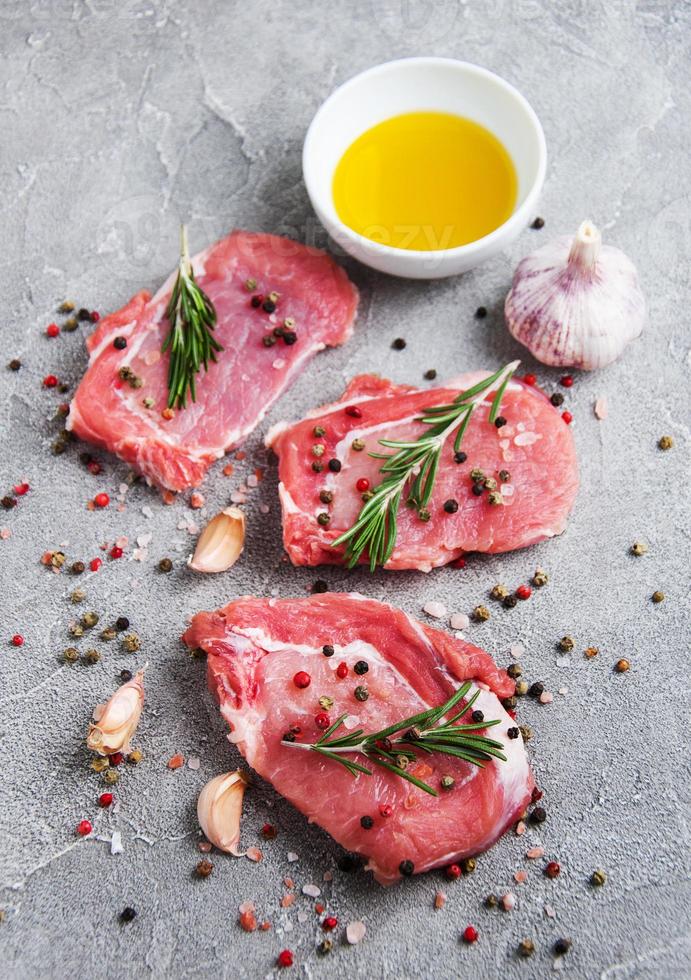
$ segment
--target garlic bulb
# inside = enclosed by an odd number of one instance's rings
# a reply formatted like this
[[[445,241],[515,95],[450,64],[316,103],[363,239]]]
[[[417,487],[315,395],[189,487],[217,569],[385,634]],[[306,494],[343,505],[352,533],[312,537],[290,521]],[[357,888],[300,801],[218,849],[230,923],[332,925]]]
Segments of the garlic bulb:
[[[626,255],[615,247],[601,244],[601,233],[590,221],[584,221],[573,239],[563,237],[550,242],[521,261],[515,272],[511,289],[505,301],[505,318],[510,333],[544,364],[593,370],[609,364],[620,355],[628,343],[640,335],[645,321],[646,307],[635,267]]]
[[[144,691],[143,680],[145,667],[132,680],[122,685],[105,704],[98,705],[93,711],[93,722],[90,726],[87,738],[87,747],[103,757],[121,751],[128,752],[130,740],[137,728],[144,703]]]
[[[206,573],[219,573],[233,566],[244,549],[245,527],[245,514],[236,507],[229,507],[222,511],[209,521],[198,539],[194,554],[188,561],[188,566],[196,571]]]
[[[241,769],[215,777],[204,786],[198,799],[197,809],[198,821],[207,839],[220,850],[238,856],[244,856],[237,849],[240,836],[240,822],[244,792],[248,782],[248,777]]]

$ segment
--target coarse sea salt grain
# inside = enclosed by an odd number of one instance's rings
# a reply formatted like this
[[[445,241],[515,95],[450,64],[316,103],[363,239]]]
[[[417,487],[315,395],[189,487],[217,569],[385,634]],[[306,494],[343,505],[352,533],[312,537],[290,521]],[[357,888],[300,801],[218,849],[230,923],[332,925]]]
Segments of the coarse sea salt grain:
[[[465,614],[459,613],[454,613],[450,618],[450,626],[452,629],[461,631],[468,628],[470,621],[469,617]]]
[[[256,475],[250,474],[247,478],[246,482],[249,488],[256,488],[258,485],[258,479]]]
[[[514,444],[518,446],[529,446],[540,440],[543,436],[541,434],[533,432],[520,432],[514,439]]]
[[[548,704],[553,702],[553,694],[549,691],[543,691],[539,698],[540,703],[544,704]]]
[[[231,503],[242,504],[247,503],[247,499],[246,495],[238,491],[233,491],[230,496],[231,496]]]
[[[354,945],[360,942],[364,938],[366,931],[366,925],[361,921],[349,922],[346,928],[346,939],[349,944]]]
[[[136,540],[138,546],[142,548],[146,548],[151,542],[153,538],[153,533],[147,531],[147,533],[139,535]]]
[[[529,849],[526,853],[526,858],[531,859],[535,859],[544,856],[544,848],[540,846],[536,846]]]
[[[501,486],[501,490],[502,496],[510,497],[514,495],[515,489],[513,485],[506,483]]]
[[[552,919],[556,918],[556,914],[552,906],[548,905],[545,905],[544,908],[545,915]]]
[[[515,659],[519,659],[525,651],[524,645],[520,644],[513,644],[510,648],[510,653],[511,657]]]
[[[567,667],[571,665],[571,657],[560,657],[556,659],[556,665],[560,667]]]
[[[434,618],[444,618],[447,614],[447,608],[442,603],[435,601],[428,601],[423,607],[423,611],[428,615]]]
[[[188,760],[187,764],[189,769],[195,771],[199,770],[200,766],[200,758],[195,756],[191,756]]]
[[[121,834],[119,830],[114,830],[112,834],[110,852],[111,850],[111,855],[115,855],[120,854],[124,852],[124,848],[122,842]]]
[[[318,898],[321,894],[321,889],[317,885],[312,883],[309,883],[302,886],[302,893],[307,896],[313,898]]]
[[[151,506],[146,505],[141,508],[141,512],[146,518],[150,518],[154,515]]]
[[[507,893],[501,897],[500,901],[502,908],[506,911],[510,911],[514,909],[516,904],[516,900],[515,896],[511,893]]]
[[[264,504],[260,504],[259,509],[260,513],[264,514],[268,514],[270,509],[268,505],[263,503]]]
[[[517,883],[522,884],[527,880],[528,876],[527,872],[524,870],[517,870],[514,875],[514,879]]]
[[[568,687],[562,687],[558,689],[558,693],[563,696],[567,694],[569,690]]]
[[[299,856],[297,853],[293,852],[288,852],[287,855],[287,859],[289,863],[293,863],[298,861],[299,860]]]
[[[594,404],[594,413],[597,419],[604,420],[608,415],[608,400],[606,395],[602,395],[597,398]]]
[[[285,360],[281,358],[277,358],[272,362],[272,367],[277,370],[282,369],[285,365]]]

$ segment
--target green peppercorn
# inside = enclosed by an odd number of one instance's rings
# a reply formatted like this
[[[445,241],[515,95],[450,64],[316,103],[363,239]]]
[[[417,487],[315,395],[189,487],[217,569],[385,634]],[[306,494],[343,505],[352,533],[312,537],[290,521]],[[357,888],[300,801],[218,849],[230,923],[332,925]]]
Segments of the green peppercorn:
[[[361,438],[357,438],[352,442],[351,447],[352,449],[357,452],[363,451],[365,448],[365,443]]]
[[[507,711],[516,709],[517,703],[517,699],[515,696],[511,696],[505,698],[501,700],[502,705]]]
[[[122,637],[121,644],[124,650],[129,653],[137,652],[140,648],[141,645],[139,636],[133,633]]]
[[[326,429],[321,425],[316,425],[313,429],[313,436],[316,438],[320,438],[326,434]]]
[[[520,680],[516,682],[515,693],[518,696],[524,696],[527,694],[529,687],[528,682],[524,680]]]
[[[367,490],[362,493],[362,501],[367,502],[374,497],[374,492],[371,490]]]
[[[548,583],[548,576],[542,569],[537,569],[532,579],[532,584],[537,587],[541,587]]]
[[[79,623],[75,623],[70,625],[69,630],[70,635],[75,637],[79,637],[83,636],[84,632],[84,628]]]
[[[658,441],[658,446],[661,450],[665,451],[670,449],[674,447],[674,442],[673,437],[667,435],[663,435]]]
[[[601,869],[596,869],[591,875],[590,882],[593,886],[598,887],[604,886],[607,880],[607,876],[605,872]]]
[[[478,468],[471,469],[470,476],[471,480],[476,483],[480,482],[484,484],[486,477],[484,471]]]
[[[317,521],[319,525],[325,527],[329,525],[331,521],[331,515],[327,512],[320,512],[317,517]]]
[[[496,895],[492,894],[488,894],[484,900],[484,905],[488,908],[496,908],[498,905],[498,899]]]
[[[333,705],[335,701],[330,697],[326,695],[319,697],[318,702],[321,708],[325,710],[329,710]]]
[[[367,701],[369,697],[369,693],[366,687],[362,686],[357,686],[354,692],[355,699],[361,702]]]
[[[71,601],[73,604],[77,604],[83,601],[86,597],[86,592],[82,589],[74,589],[70,596]]]
[[[653,603],[658,604],[664,601],[666,595],[662,591],[658,590],[652,594],[651,599]]]
[[[496,490],[497,486],[497,482],[494,478],[490,477],[486,477],[483,482],[486,489],[491,490]]]
[[[497,584],[492,587],[490,593],[490,597],[495,600],[503,600],[509,593],[508,588],[502,584]]]
[[[324,444],[318,443],[312,446],[312,454],[316,457],[322,457],[325,451],[325,447]]]
[[[158,566],[159,571],[166,573],[170,572],[173,567],[173,563],[171,559],[166,556],[159,561]]]
[[[119,774],[116,770],[112,768],[108,768],[103,775],[104,782],[108,785],[115,785],[119,780]]]
[[[116,638],[117,634],[117,630],[113,627],[108,627],[101,632],[100,637],[103,640],[107,642],[111,641]]]
[[[518,954],[522,957],[527,958],[533,955],[535,948],[534,942],[528,938],[523,938],[518,945]]]
[[[641,556],[647,553],[649,549],[647,544],[643,542],[637,541],[632,544],[631,549],[630,548],[632,554],[636,556]]]
[[[90,611],[83,614],[81,618],[82,625],[86,628],[91,628],[97,624],[99,620],[98,614],[92,611]]]
[[[314,460],[311,465],[312,470],[316,473],[321,473],[324,469],[324,464],[320,461]]]
[[[484,622],[490,619],[490,613],[486,606],[482,605],[477,605],[474,609],[472,614],[474,619],[478,622]]]
[[[574,642],[571,636],[565,634],[558,642],[558,647],[561,651],[566,652],[571,652],[574,647]]]
[[[418,510],[418,517],[421,522],[426,523],[430,520],[431,514],[429,510],[425,509]]]
[[[262,343],[265,347],[269,348],[275,345],[277,341],[275,336],[271,333],[263,335],[262,339]]]
[[[460,862],[461,868],[464,874],[469,874],[474,872],[477,864],[476,859],[472,857],[468,857],[461,860]]]
[[[448,775],[441,776],[440,784],[441,788],[445,790],[450,790],[455,785],[455,780],[452,776]]]
[[[98,650],[92,649],[88,649],[84,655],[84,659],[87,664],[91,665],[95,664],[100,661],[101,656]]]
[[[499,506],[503,504],[503,497],[501,493],[497,491],[493,491],[488,494],[488,503],[492,506]]]
[[[131,752],[127,755],[127,762],[134,765],[138,764],[143,759],[143,754],[140,750],[136,749]]]
[[[93,771],[100,773],[107,769],[108,769],[109,763],[107,757],[97,756],[91,761],[90,766]]]
[[[522,674],[522,669],[519,664],[515,663],[511,663],[506,669],[507,675],[513,679],[520,677]]]
[[[527,742],[531,740],[533,736],[533,732],[529,725],[523,725],[519,727],[520,733],[524,741]]]
[[[333,942],[330,938],[325,938],[318,944],[317,950],[320,955],[326,955],[332,951],[333,947]]]
[[[64,661],[70,663],[76,662],[79,658],[79,651],[74,647],[67,647],[63,652],[62,656]]]
[[[64,323],[62,329],[67,332],[73,332],[77,329],[78,325],[78,320],[74,317],[69,317]]]

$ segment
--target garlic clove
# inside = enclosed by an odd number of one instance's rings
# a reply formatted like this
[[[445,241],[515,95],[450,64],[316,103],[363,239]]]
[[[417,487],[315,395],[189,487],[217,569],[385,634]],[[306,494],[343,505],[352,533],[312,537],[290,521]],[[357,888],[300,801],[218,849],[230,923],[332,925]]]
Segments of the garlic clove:
[[[573,239],[565,237],[554,240],[523,259],[516,268],[511,289],[505,301],[505,319],[510,333],[544,364],[593,370],[610,364],[622,353],[627,344],[640,335],[646,319],[646,305],[635,267],[628,257],[616,247],[602,244],[600,232],[591,221],[584,221]]]
[[[249,780],[247,774],[240,769],[214,777],[206,784],[199,795],[197,807],[198,821],[207,839],[218,849],[238,857],[245,855],[237,849],[240,836],[240,824],[244,792]]]
[[[188,566],[196,571],[204,573],[215,573],[222,572],[233,566],[243,551],[245,534],[245,513],[236,507],[229,507],[222,511],[209,521],[199,537],[193,556],[188,562]]]
[[[131,738],[136,730],[140,719],[145,697],[143,681],[145,667],[134,676],[132,680],[122,685],[106,703],[97,705],[93,712],[93,721],[90,725],[87,737],[87,747],[102,756],[110,755],[116,752],[128,751]]]

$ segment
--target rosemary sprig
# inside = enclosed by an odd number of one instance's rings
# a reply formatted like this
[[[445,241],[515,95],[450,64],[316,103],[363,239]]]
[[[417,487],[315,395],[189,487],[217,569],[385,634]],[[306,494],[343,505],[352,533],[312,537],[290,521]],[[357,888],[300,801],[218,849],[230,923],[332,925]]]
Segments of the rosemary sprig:
[[[448,437],[455,431],[453,450],[458,452],[475,407],[491,392],[495,391],[489,414],[489,422],[493,424],[498,416],[502,398],[509,381],[520,362],[514,361],[457,396],[452,403],[429,407],[417,420],[422,422],[430,428],[416,440],[406,441],[384,439],[378,440],[383,447],[394,450],[393,454],[370,452],[371,457],[385,461],[380,470],[384,478],[362,508],[354,524],[331,544],[333,548],[346,543],[345,555],[349,569],[357,564],[364,552],[368,553],[370,570],[387,563],[394,549],[397,535],[397,513],[405,492],[407,504],[422,513],[431,498],[443,448]]]
[[[208,371],[209,361],[216,362],[216,353],[224,350],[212,334],[216,324],[216,311],[210,299],[196,283],[189,256],[186,225],[182,224],[180,232],[180,254],[178,274],[165,314],[170,323],[170,329],[162,348],[162,353],[169,352],[168,389],[167,407],[185,409],[188,395],[192,401],[196,401],[195,379],[202,366]]]
[[[506,762],[502,743],[475,732],[500,724],[499,719],[472,723],[459,723],[461,719],[472,707],[480,693],[478,688],[460,710],[444,721],[444,717],[468,694],[472,685],[468,680],[443,705],[428,709],[367,736],[362,728],[344,735],[333,737],[348,717],[347,713],[342,714],[322,735],[316,743],[282,741],[285,746],[314,752],[341,764],[354,776],[360,773],[372,775],[372,770],[350,758],[346,754],[359,753],[369,762],[393,773],[433,796],[439,796],[436,790],[407,771],[407,764],[416,761],[418,751],[428,754],[439,753],[462,759],[481,768],[494,758]]]

